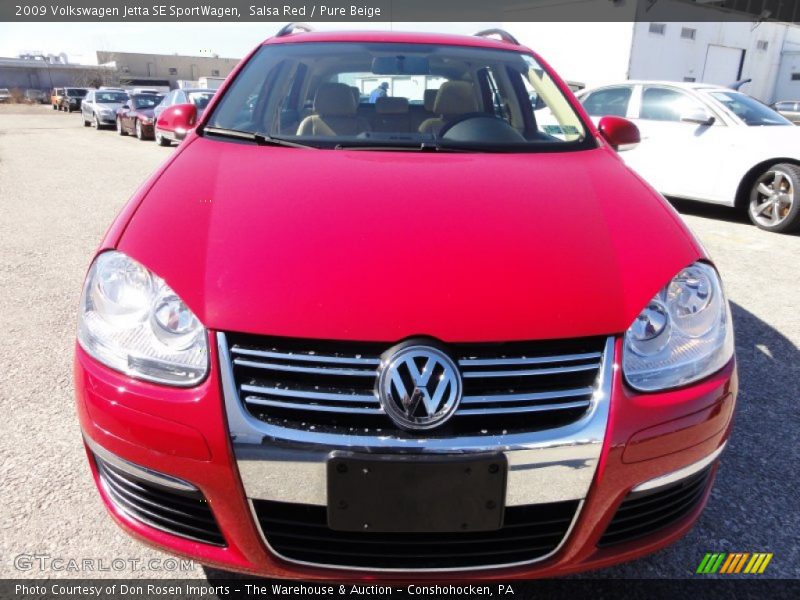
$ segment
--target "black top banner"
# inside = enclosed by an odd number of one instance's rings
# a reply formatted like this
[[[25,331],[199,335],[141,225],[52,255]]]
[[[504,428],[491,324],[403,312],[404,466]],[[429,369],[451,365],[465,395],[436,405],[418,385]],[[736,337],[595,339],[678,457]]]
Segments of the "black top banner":
[[[123,0],[3,0],[0,4],[0,21],[17,22],[263,22],[319,21],[342,22],[456,22],[538,22],[713,21],[773,21],[796,22],[800,19],[800,0],[326,0],[322,2],[311,0]]]

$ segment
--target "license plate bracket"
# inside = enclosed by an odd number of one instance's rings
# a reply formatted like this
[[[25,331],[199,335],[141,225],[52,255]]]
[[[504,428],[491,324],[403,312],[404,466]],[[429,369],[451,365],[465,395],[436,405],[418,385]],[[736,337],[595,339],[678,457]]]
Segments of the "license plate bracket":
[[[408,533],[419,532],[468,532],[497,530],[502,527],[508,465],[503,453],[440,457],[368,455],[348,452],[333,452],[327,462],[328,524],[332,530],[345,531]]]

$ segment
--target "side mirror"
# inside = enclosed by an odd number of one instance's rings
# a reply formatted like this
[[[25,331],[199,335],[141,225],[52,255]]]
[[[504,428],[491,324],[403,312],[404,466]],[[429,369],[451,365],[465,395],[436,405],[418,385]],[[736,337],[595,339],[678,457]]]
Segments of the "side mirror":
[[[124,109],[130,109],[130,105],[128,104],[123,104],[121,108]]]
[[[193,129],[197,120],[197,107],[193,104],[189,103],[187,104],[180,104],[171,106],[163,110],[158,117],[157,122],[158,128],[173,131],[178,135],[183,137],[189,130]]]
[[[611,147],[618,151],[630,150],[640,143],[641,139],[640,133],[636,125],[630,121],[624,118],[615,116],[605,116],[599,121],[598,128],[601,134]]]
[[[702,108],[694,108],[682,113],[680,118],[681,122],[691,123],[703,126],[710,126],[717,120],[706,110]]]

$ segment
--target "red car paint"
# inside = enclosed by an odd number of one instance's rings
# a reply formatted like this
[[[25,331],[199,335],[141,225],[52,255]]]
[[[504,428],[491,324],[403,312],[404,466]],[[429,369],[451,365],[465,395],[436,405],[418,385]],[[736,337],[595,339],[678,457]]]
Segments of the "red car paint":
[[[119,249],[164,278],[209,330],[211,372],[202,384],[188,389],[171,388],[129,378],[98,363],[77,346],[74,372],[78,413],[84,435],[105,449],[133,463],[192,482],[204,493],[229,544],[223,549],[172,536],[142,524],[116,509],[99,483],[100,493],[114,518],[126,531],[152,546],[219,567],[278,578],[333,579],[374,579],[376,574],[297,565],[278,559],[266,548],[250,515],[227,431],[214,331],[233,331],[304,338],[383,342],[424,334],[447,342],[550,339],[602,335],[617,335],[609,422],[597,472],[583,510],[565,543],[554,557],[527,566],[453,573],[391,573],[385,580],[513,579],[562,575],[635,558],[673,543],[691,527],[706,500],[685,519],[653,535],[602,550],[596,544],[625,495],[638,484],[700,460],[721,446],[729,435],[737,388],[735,362],[700,382],[668,392],[640,394],[626,386],[621,371],[622,334],[655,293],[683,267],[706,255],[668,204],[622,164],[560,79],[556,80],[599,144],[594,150],[547,154],[420,154],[395,152],[319,151],[218,143],[192,133],[165,165],[140,188],[106,234],[100,250]],[[371,33],[318,33],[269,39],[265,44],[325,41],[387,41],[508,48],[507,44],[476,37]],[[216,95],[198,125],[202,126],[247,58]],[[425,293],[412,293],[392,281],[411,282]],[[352,190],[355,178],[360,190],[381,189],[380,198]]]

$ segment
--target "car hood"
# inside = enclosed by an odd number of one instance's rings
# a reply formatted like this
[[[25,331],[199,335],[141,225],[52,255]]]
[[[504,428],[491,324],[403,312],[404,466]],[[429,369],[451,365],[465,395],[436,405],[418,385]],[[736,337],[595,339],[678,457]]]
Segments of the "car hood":
[[[144,109],[136,109],[135,112],[138,115],[145,117],[152,118],[154,115],[154,108],[148,108]]]
[[[193,137],[159,176],[127,225],[117,247],[165,279],[210,329],[299,337],[387,342],[421,334],[447,341],[495,341],[587,336],[623,332],[656,292],[682,268],[703,254],[672,208],[637,177],[607,148],[576,152],[540,154],[435,153],[313,150],[258,146]]]
[[[772,148],[777,144],[783,146],[793,146],[792,156],[796,156],[800,154],[800,128],[794,125],[786,125],[784,126],[743,126],[736,130],[740,136],[739,140],[742,145],[748,146],[754,142],[759,143],[759,142]]]
[[[119,109],[123,106],[123,103],[97,103],[98,107],[105,110],[111,110],[115,111]]]

